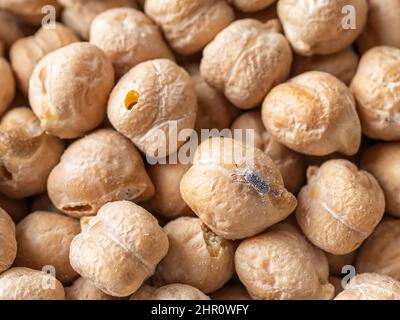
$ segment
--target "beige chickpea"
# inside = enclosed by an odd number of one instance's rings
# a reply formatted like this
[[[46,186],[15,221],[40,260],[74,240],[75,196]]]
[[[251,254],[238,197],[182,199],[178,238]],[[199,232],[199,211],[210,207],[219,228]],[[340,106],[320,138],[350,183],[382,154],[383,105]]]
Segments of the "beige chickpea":
[[[58,0],[60,4],[64,6],[64,9],[62,13],[62,21],[79,35],[83,40],[88,40],[90,36],[90,26],[96,16],[109,9],[123,7],[127,7],[136,8],[135,0]]]
[[[357,45],[362,53],[375,46],[382,46],[382,45],[400,48],[400,33],[396,31],[400,29],[400,0],[368,0],[369,9],[368,12],[368,18],[366,26],[357,41]]]
[[[25,107],[11,109],[2,119],[0,126],[0,192],[11,198],[20,199],[46,191],[46,184],[48,176],[53,168],[59,161],[64,148],[63,142],[57,138],[43,133],[38,120],[30,109]]]
[[[320,167],[309,167],[307,171],[308,184],[302,188],[298,196],[298,205],[296,209],[296,215],[297,221],[302,230],[310,241],[323,250],[332,254],[342,255],[355,251],[372,232],[383,216],[385,204],[383,191],[374,177],[366,171],[360,170],[353,164],[346,160],[331,160],[326,162]]]
[[[398,97],[400,94],[400,49],[396,48],[380,46],[382,47],[375,47],[366,52],[361,58],[356,75],[353,79],[350,87],[356,99],[359,114],[364,134],[371,138],[388,141],[400,139],[400,101]]]
[[[166,58],[174,60],[173,55],[164,41],[160,32],[154,22],[144,14],[138,10],[127,8],[114,8],[106,11],[98,15],[93,21],[91,25],[90,38],[90,42],[103,50],[113,63],[117,79],[129,71],[133,67],[138,64],[145,61],[160,58]]]
[[[49,176],[47,185],[48,194],[54,205],[60,210],[73,217],[79,217],[95,214],[101,206],[110,201],[122,200],[141,201],[150,198],[154,193],[154,187],[145,170],[143,161],[137,149],[123,136],[111,129],[101,129],[71,144],[64,153],[59,164],[53,169]]]
[[[4,50],[9,48],[16,40],[24,36],[23,30],[17,18],[13,15],[9,13],[4,11],[0,11],[0,42],[3,42],[4,46]]]
[[[400,143],[387,143],[377,144],[369,148],[363,155],[360,167],[369,172],[377,179],[385,194],[386,212],[395,217],[400,217],[400,199],[399,195],[400,185]]]
[[[212,294],[211,296],[212,300],[251,300],[251,298],[246,289],[243,285],[226,285],[220,289]]]
[[[234,20],[234,11],[224,0],[166,0],[162,1],[156,0],[146,0],[144,8],[146,14],[152,18],[161,28],[172,49],[178,53],[184,55],[188,55],[193,54],[203,49],[217,34]]]
[[[227,2],[230,2],[238,9],[245,12],[252,12],[259,11],[268,7],[273,4],[276,0],[230,0]]]
[[[283,35],[272,30],[270,26],[253,19],[236,20],[217,35],[213,41],[204,49],[200,67],[201,75],[209,84],[225,94],[229,101],[241,109],[251,109],[260,104],[271,88],[285,80],[289,74],[292,61],[292,53],[288,42]]]
[[[41,10],[46,6],[51,6],[55,9],[55,13],[59,12],[60,6],[57,0],[0,0],[0,9],[6,10],[14,14],[26,23],[31,24],[36,26],[41,24],[44,17],[48,12],[45,13]]]
[[[219,236],[229,239],[240,239],[255,235],[272,225],[286,218],[294,209],[297,203],[296,198],[284,188],[283,180],[279,170],[268,155],[259,149],[244,145],[238,141],[228,138],[214,138],[205,141],[200,145],[196,152],[193,165],[182,178],[180,188],[183,199],[207,226]]]
[[[18,267],[24,267],[39,270],[46,266],[50,266],[54,267],[55,275],[59,281],[65,285],[69,284],[79,276],[72,268],[69,261],[69,254],[70,244],[72,240],[80,231],[80,225],[78,220],[60,214],[43,211],[37,211],[30,214],[17,224],[16,231],[16,235],[18,247],[17,254],[14,265]]]
[[[275,300],[304,299],[315,299],[328,300],[333,298],[334,288],[328,281],[328,262],[323,252],[309,243],[295,226],[288,224],[278,224],[263,234],[244,240],[239,246],[235,254],[235,263],[236,271],[241,281],[246,287],[251,296],[256,299]]]
[[[355,101],[350,91],[346,85],[330,74],[317,71],[310,71],[302,74],[271,90],[263,102],[262,111],[263,122],[269,133],[279,142],[291,149],[309,155],[323,156],[337,151],[346,155],[356,154],[361,144],[361,126],[356,110]]]
[[[168,249],[168,238],[154,217],[144,209],[128,201],[109,202],[102,207],[94,218],[90,219],[88,227],[75,237],[71,244],[70,255],[70,261],[72,266],[82,277],[90,279],[97,288],[110,295],[120,297],[128,296],[138,290],[144,280],[153,275],[156,266],[167,253]]]
[[[10,64],[5,59],[0,56],[0,75],[1,73],[0,82],[0,117],[4,113],[9,106],[13,99],[15,95],[15,82],[13,73]]]
[[[157,288],[146,285],[141,288],[130,297],[130,300],[210,300],[210,298],[198,289],[192,286],[185,284],[180,284],[176,283],[167,285]]]
[[[65,294],[64,289],[61,283],[51,275],[42,271],[19,267],[15,267],[8,270],[0,275],[0,300],[65,300]]]
[[[65,296],[66,300],[112,300],[115,299],[111,296],[106,294],[96,287],[91,280],[80,277],[73,282],[69,287],[65,287]]]
[[[32,36],[31,36],[17,40],[12,46],[10,52],[10,58],[13,69],[15,72],[19,87],[24,94],[28,96],[29,82],[34,68],[41,58],[42,58],[47,54],[66,45],[79,41],[78,37],[68,28],[59,23],[55,23],[54,28],[41,28]]]
[[[192,215],[193,213],[181,197],[180,190],[180,182],[183,176],[190,167],[190,164],[184,164],[178,163],[176,164],[158,164],[148,167],[147,171],[151,180],[154,184],[155,188],[155,192],[154,197],[142,204],[146,209],[154,214],[156,214],[168,219],[174,219],[183,216]]]
[[[18,223],[23,217],[27,215],[28,211],[29,211],[27,203],[25,200],[18,200],[9,198],[5,196],[0,193],[0,207],[4,209],[7,212],[14,222],[14,223]]]
[[[102,50],[91,44],[82,42],[77,42],[58,49],[46,55],[34,68],[29,84],[29,100],[33,110],[40,120],[42,128],[47,132],[61,138],[77,138],[95,128],[102,122],[106,115],[107,100],[114,84],[114,72],[112,64]]]
[[[10,268],[13,263],[16,256],[17,249],[17,245],[15,231],[15,226],[13,221],[6,211],[0,207],[0,273],[1,273]],[[1,287],[0,290],[1,293]]]
[[[373,233],[364,243],[361,247],[357,256],[356,263],[356,271],[362,273],[369,272],[387,275],[395,279],[400,280],[400,267],[399,263],[400,259],[400,253],[399,249],[400,241],[400,220],[390,219],[384,219],[377,227]]]
[[[344,266],[349,265],[354,265],[356,255],[356,251],[354,251],[347,254],[341,255],[336,255],[328,253],[326,255],[328,260],[330,275],[332,275],[340,277],[343,273],[341,272],[346,273],[343,269]]]
[[[163,158],[174,153],[186,140],[174,141],[172,131],[179,135],[183,129],[193,129],[195,124],[197,109],[196,94],[193,83],[188,73],[171,60],[165,59],[156,59],[138,64],[122,77],[113,90],[108,101],[108,118],[115,129],[128,138],[143,152],[150,157]]]
[[[198,104],[198,109],[195,128],[198,132],[202,129],[215,129],[222,130],[230,126],[234,118],[236,118],[240,111],[236,108],[226,99],[224,95],[209,85],[203,78],[200,73],[199,66],[198,64],[187,64],[185,67],[193,79],[197,96]]]
[[[164,229],[169,241],[169,249],[168,253],[160,263],[157,268],[155,278],[157,282],[162,284],[181,283],[187,284],[196,287],[206,294],[214,291],[222,287],[233,275],[233,262],[234,250],[231,242],[216,235],[203,224],[200,219],[192,217],[181,217],[167,224]]]
[[[316,54],[332,54],[340,51],[351,45],[361,33],[367,20],[368,5],[367,0],[333,0],[321,1],[305,0],[301,1],[285,0],[278,1],[278,14],[284,28],[285,34],[296,53],[303,55],[310,56]]]
[[[295,55],[292,70],[292,75],[296,76],[305,72],[312,71],[319,71],[328,73],[336,77],[343,82],[348,85],[356,73],[359,59],[358,56],[351,47],[349,47],[339,52],[328,55],[315,55],[310,57],[298,55]]]
[[[400,300],[400,282],[390,277],[373,273],[362,273],[364,274],[359,274],[352,278],[343,291],[336,296],[334,300]]]
[[[269,155],[279,169],[283,179],[285,187],[292,193],[296,194],[303,184],[305,178],[306,164],[304,156],[289,149],[274,139],[266,130],[261,119],[261,115],[259,111],[248,111],[237,118],[232,125],[231,130],[254,130],[254,146],[264,151],[268,155]]]

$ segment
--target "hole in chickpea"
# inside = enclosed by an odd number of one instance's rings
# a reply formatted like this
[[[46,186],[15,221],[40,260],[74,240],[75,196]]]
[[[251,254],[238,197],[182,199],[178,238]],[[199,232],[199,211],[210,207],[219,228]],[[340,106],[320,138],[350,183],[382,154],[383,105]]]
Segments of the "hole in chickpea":
[[[140,96],[138,92],[134,90],[130,90],[132,91],[129,91],[125,98],[124,103],[125,106],[127,110],[130,110],[138,103]]]
[[[0,176],[1,180],[6,180],[4,181],[12,180],[13,176],[11,172],[6,169],[5,166],[1,165],[0,166]]]
[[[66,212],[81,212],[83,213],[88,212],[92,212],[93,210],[92,206],[90,205],[77,205],[73,206],[66,206],[62,207],[62,210]]]

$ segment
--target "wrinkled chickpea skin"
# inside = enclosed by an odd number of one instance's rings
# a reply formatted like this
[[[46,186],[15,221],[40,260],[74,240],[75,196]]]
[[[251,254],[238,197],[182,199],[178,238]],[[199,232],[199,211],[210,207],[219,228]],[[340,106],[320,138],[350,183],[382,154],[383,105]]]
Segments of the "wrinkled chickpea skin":
[[[355,251],[372,232],[384,215],[385,203],[383,191],[374,177],[366,171],[360,170],[353,164],[346,160],[331,160],[326,162],[320,167],[309,167],[307,171],[307,185],[302,188],[298,196],[298,205],[296,209],[296,218],[300,227],[310,241],[323,250],[332,254],[342,255]]]
[[[184,55],[194,54],[204,48],[217,34],[234,20],[234,11],[225,1],[221,0],[146,0],[144,7],[145,13],[155,21],[161,28],[172,49],[178,53]]]
[[[38,120],[29,108],[23,107],[11,109],[2,119],[0,123],[0,191],[10,198],[19,199],[46,191],[46,185],[47,179],[52,169],[59,161],[64,148],[63,142],[57,138],[46,134],[41,128]]]
[[[224,93],[228,100],[241,109],[252,109],[261,103],[267,93],[277,84],[281,83],[288,77],[292,60],[292,53],[288,42],[283,35],[272,30],[270,26],[253,19],[236,20],[216,36],[214,40],[204,49],[200,67],[202,77],[212,86]],[[221,55],[225,58],[220,59]]]
[[[210,298],[198,289],[192,286],[184,284],[170,284],[157,288],[146,285],[142,287],[135,293],[130,297],[130,300],[210,300]]]
[[[145,170],[143,161],[137,149],[125,138],[114,130],[108,129],[100,129],[83,138],[76,141],[67,148],[60,161],[50,173],[47,183],[48,194],[54,205],[60,210],[68,215],[78,218],[84,216],[95,215],[101,206],[112,201],[123,200],[140,201],[149,199],[154,193],[154,186]]]
[[[10,51],[10,60],[18,81],[19,87],[24,94],[28,96],[29,80],[32,74],[34,68],[41,58],[42,58],[47,54],[68,44],[79,41],[78,37],[69,29],[60,23],[56,23],[54,28],[41,28],[32,36],[20,39],[12,44]]]
[[[99,211],[97,215],[88,222],[88,226],[72,240],[70,251],[70,261],[73,268],[83,277],[93,281],[94,285],[105,293],[117,297],[124,297],[132,294],[139,289],[143,282],[153,274],[158,263],[168,252],[168,238],[154,217],[144,209],[127,200],[106,203]],[[99,265],[93,263],[93,259],[98,259]]]

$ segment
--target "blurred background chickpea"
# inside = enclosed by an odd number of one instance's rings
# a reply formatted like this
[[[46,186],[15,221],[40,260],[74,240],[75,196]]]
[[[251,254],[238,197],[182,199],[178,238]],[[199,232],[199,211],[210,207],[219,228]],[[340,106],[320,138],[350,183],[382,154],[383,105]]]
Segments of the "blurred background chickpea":
[[[14,97],[16,88],[15,87],[15,82],[13,73],[10,64],[4,58],[0,57],[0,75],[1,73],[0,82],[0,116],[6,111],[12,101]]]
[[[178,53],[184,55],[188,55],[193,54],[203,49],[217,34],[234,20],[234,12],[227,2],[222,0],[146,0],[144,7],[145,13],[155,21],[161,28],[172,49]]]
[[[135,293],[130,297],[130,300],[210,300],[210,298],[198,289],[192,286],[185,284],[180,284],[176,283],[167,285],[157,288],[146,285],[141,288]]]
[[[57,0],[64,7],[61,18],[64,24],[73,30],[84,40],[89,40],[90,34],[90,27],[93,20],[97,15],[109,9],[121,7],[125,7],[136,8],[137,6],[135,0]]]
[[[20,39],[13,43],[10,52],[10,58],[12,66],[17,78],[19,87],[23,94],[27,96],[29,89],[29,81],[34,68],[41,58],[42,58],[47,54],[68,44],[79,41],[78,37],[68,28],[57,22],[53,28],[41,28],[32,36]]]
[[[10,268],[13,263],[16,256],[17,248],[16,236],[15,229],[15,225],[8,213],[0,207],[0,268],[0,274]]]
[[[90,42],[103,50],[110,59],[114,66],[116,77],[118,79],[139,63],[149,60],[160,58],[166,58],[174,60],[174,56],[164,41],[160,32],[157,27],[150,18],[138,10],[127,8],[118,8],[108,10],[96,16],[91,25],[90,38]]]

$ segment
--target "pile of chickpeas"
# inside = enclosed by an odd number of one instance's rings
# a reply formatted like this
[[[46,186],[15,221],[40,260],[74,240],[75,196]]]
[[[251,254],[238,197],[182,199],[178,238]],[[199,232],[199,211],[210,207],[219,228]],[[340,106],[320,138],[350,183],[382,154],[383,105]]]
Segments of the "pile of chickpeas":
[[[400,32],[400,0],[94,0],[0,0],[0,299],[141,300],[335,299],[339,300],[400,299]],[[198,142],[191,163],[167,161],[184,151],[189,137],[180,140],[170,134],[173,123],[175,131],[215,129],[221,132],[252,131],[252,145],[234,136],[216,136]],[[56,21],[46,23],[45,8],[54,8]],[[242,162],[225,161],[238,153],[245,154]],[[149,159],[165,160],[153,163]]]

